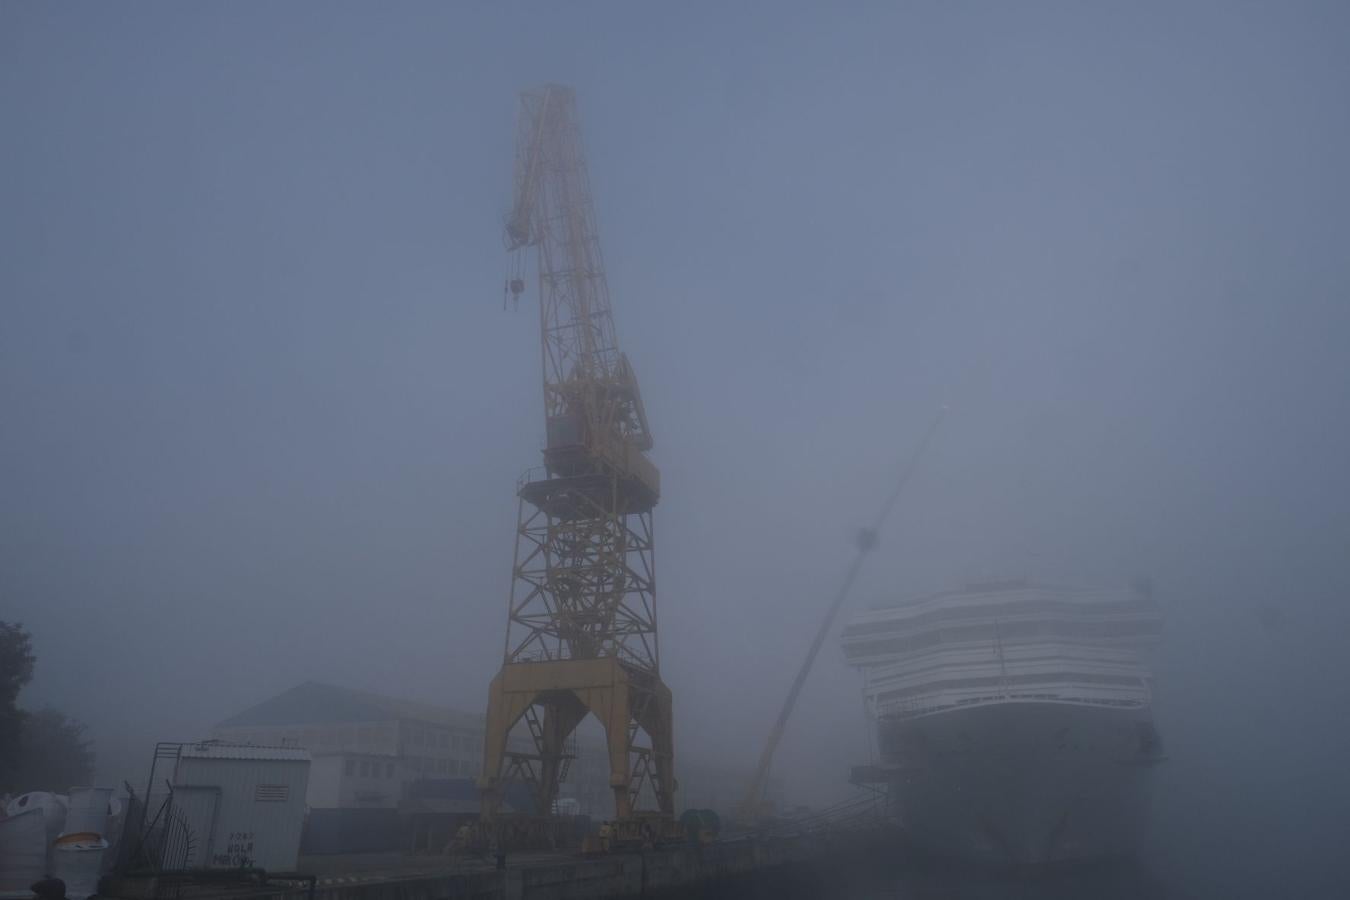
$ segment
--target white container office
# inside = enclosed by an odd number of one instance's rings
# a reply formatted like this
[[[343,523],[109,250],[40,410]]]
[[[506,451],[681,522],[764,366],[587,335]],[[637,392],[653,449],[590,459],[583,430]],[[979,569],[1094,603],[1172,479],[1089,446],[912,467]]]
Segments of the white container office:
[[[308,750],[204,742],[180,746],[173,774],[173,806],[193,835],[185,868],[259,868],[274,872],[295,872],[304,821],[310,758]]]

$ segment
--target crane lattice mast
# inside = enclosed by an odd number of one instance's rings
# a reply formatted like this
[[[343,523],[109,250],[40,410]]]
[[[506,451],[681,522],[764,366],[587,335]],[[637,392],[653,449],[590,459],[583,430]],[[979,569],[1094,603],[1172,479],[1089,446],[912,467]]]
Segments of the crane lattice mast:
[[[481,785],[485,820],[498,813],[504,781],[521,779],[533,787],[537,814],[549,815],[572,753],[570,736],[586,714],[595,713],[606,730],[616,819],[632,820],[643,800],[653,800],[658,815],[673,815],[671,695],[659,675],[652,510],[659,497],[659,472],[645,455],[653,444],[633,369],[618,346],[572,88],[550,85],[521,94],[517,141],[514,203],[506,221],[506,242],[515,266],[507,287],[516,297],[526,289],[523,274],[528,254],[537,261],[546,441],[543,466],[519,484],[519,514],[503,667],[491,684]],[[523,720],[534,746],[527,750],[513,750],[508,735]]]

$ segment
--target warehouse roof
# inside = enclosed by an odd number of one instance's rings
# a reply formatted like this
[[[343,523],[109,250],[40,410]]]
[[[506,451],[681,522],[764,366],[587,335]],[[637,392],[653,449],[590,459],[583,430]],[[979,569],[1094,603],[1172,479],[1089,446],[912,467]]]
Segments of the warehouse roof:
[[[450,727],[482,728],[483,716],[437,706],[317,682],[307,681],[219,723],[219,727],[344,723],[349,722],[373,722],[408,719]]]

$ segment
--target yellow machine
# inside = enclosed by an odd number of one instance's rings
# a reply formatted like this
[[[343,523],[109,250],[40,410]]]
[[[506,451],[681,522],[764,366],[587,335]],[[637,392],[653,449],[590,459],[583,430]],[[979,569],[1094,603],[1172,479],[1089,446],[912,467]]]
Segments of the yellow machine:
[[[518,485],[519,512],[503,665],[489,689],[481,791],[484,828],[499,820],[504,782],[517,779],[531,785],[537,817],[549,817],[572,755],[570,735],[589,713],[605,728],[615,818],[609,843],[616,846],[638,833],[671,833],[675,785],[671,692],[660,678],[655,599],[653,509],[659,498],[659,473],[645,454],[653,446],[634,371],[618,345],[580,137],[574,93],[569,87],[550,85],[521,94],[513,206],[506,220],[506,241],[514,265],[506,290],[515,299],[525,290],[526,255],[537,260],[546,442],[542,467]],[[527,753],[509,749],[508,737],[523,721],[533,745]]]

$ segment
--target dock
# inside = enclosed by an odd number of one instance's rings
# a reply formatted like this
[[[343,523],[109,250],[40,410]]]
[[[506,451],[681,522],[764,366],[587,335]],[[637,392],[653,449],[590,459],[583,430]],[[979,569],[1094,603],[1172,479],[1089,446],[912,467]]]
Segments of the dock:
[[[813,891],[839,880],[848,880],[881,860],[893,858],[903,839],[899,833],[877,828],[864,831],[739,837],[701,845],[684,845],[591,857],[565,852],[522,853],[509,856],[503,869],[492,860],[452,860],[445,856],[381,854],[303,858],[302,864],[312,874],[272,876],[250,881],[176,881],[169,877],[116,880],[105,895],[131,900],[256,900],[263,898],[322,900],[556,900],[704,895],[757,890],[779,895],[810,886]]]

